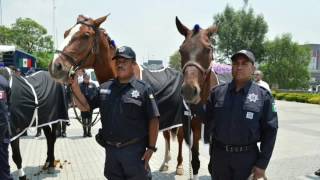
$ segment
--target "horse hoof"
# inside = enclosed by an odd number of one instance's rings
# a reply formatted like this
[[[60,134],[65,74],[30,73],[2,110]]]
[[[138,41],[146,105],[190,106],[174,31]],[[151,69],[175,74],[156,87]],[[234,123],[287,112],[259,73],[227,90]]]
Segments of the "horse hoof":
[[[26,175],[19,177],[19,180],[27,180]]]
[[[54,174],[55,172],[55,167],[49,167],[47,173],[50,174]]]
[[[47,170],[49,167],[50,162],[49,164],[49,162],[45,162],[42,168],[42,170]]]
[[[168,171],[169,168],[167,164],[162,164],[162,165],[159,170],[160,171]]]
[[[178,166],[176,170],[176,175],[179,175],[180,176],[184,174],[184,171],[183,166]]]

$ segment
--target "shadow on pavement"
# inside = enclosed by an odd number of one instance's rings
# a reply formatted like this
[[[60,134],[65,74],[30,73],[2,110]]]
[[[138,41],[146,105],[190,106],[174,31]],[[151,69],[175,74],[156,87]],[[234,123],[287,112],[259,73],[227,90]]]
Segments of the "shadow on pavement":
[[[169,174],[165,172],[155,171],[153,172],[152,173],[152,180],[175,180],[175,172],[171,173],[169,173]]]
[[[58,173],[60,173],[60,169],[58,169],[56,168],[53,173],[48,173],[48,171],[44,170],[42,170],[41,166],[26,166],[28,167],[24,167],[25,174],[27,175],[27,179],[30,180],[40,180],[45,179],[49,177],[53,178],[54,177],[58,177]],[[18,179],[18,171],[14,171],[13,173],[12,171],[12,175],[14,179]]]

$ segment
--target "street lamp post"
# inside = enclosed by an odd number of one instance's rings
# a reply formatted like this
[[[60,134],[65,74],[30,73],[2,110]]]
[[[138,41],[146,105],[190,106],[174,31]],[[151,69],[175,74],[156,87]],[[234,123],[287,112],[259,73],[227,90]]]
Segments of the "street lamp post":
[[[0,25],[2,25],[2,0],[0,0]]]

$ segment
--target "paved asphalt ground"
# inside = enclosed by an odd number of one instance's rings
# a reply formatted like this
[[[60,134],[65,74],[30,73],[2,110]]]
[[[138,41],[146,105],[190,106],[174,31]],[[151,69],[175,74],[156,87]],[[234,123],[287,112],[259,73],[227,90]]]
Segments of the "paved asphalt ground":
[[[277,101],[277,107],[279,115],[279,130],[277,142],[271,162],[267,170],[267,176],[272,180],[303,180],[308,179],[315,180],[320,178],[313,175],[314,171],[320,168],[320,106],[307,104],[281,101]],[[105,179],[103,175],[104,159],[105,155],[104,150],[95,142],[94,138],[82,138],[82,129],[80,125],[76,120],[72,120],[71,124],[67,130],[67,138],[61,138],[57,139],[55,153],[56,157],[60,162],[54,174],[48,174],[40,170],[45,160],[46,156],[46,142],[43,134],[39,139],[35,139],[31,136],[21,138],[21,147],[23,162],[28,179],[33,180],[39,180],[44,179],[49,180],[53,179],[70,180],[99,180]],[[154,180],[184,180],[188,179],[189,171],[188,160],[189,158],[187,145],[183,150],[185,176],[176,176],[175,172],[177,149],[177,142],[172,142],[172,159],[170,163],[169,171],[165,173],[159,172],[158,169],[163,161],[164,151],[164,140],[162,134],[159,134],[158,143],[158,152],[155,153],[150,163],[153,173]],[[201,167],[199,173],[199,180],[209,180],[211,179],[207,170],[207,165],[209,160],[208,149],[207,145],[200,144],[200,155]],[[17,170],[15,165],[10,158],[11,171],[17,180]],[[96,134],[100,124],[93,128],[93,135]],[[70,111],[71,118],[74,115]]]

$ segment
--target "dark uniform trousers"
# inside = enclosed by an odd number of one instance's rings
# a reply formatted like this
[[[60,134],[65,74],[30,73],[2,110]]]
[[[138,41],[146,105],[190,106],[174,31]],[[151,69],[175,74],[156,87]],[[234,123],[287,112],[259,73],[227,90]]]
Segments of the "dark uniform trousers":
[[[83,129],[84,135],[86,135],[91,134],[91,130],[92,116],[93,112],[91,111],[87,111],[89,112],[81,112],[81,114],[83,125]]]
[[[97,97],[98,89],[94,84],[90,82],[87,84],[83,82],[80,85],[80,87],[81,91],[89,103],[96,95]],[[83,123],[83,127],[84,135],[85,136],[91,135],[91,126],[93,110],[86,112],[81,112],[82,119]]]
[[[212,90],[206,106],[205,135],[205,142],[211,142],[210,155],[210,159],[209,170],[214,180],[247,180],[254,166],[265,169],[269,163],[275,143],[278,125],[278,121],[273,99],[270,93],[265,89],[250,81],[244,88],[237,92],[235,88],[234,80],[230,83],[218,86]],[[261,141],[260,150],[256,144]]]
[[[116,80],[112,80],[102,84],[101,83],[99,97],[95,98],[91,104],[95,107],[99,104],[101,115],[102,128],[98,134],[102,143],[106,150],[106,155],[104,175],[109,180],[149,180],[152,178],[150,168],[145,169],[144,162],[142,159],[148,145],[148,129],[149,121],[154,118],[159,116],[159,114],[155,100],[153,96],[153,91],[150,86],[141,81],[132,78],[128,84],[121,84]]]
[[[213,152],[210,159],[211,164],[210,171],[211,169],[212,180],[247,180],[249,176],[251,173],[252,168],[255,164],[257,160],[258,154],[258,148],[245,152],[227,152],[224,150],[214,147],[213,148]]]
[[[13,179],[10,174],[9,157],[8,146],[10,142],[9,136],[8,115],[7,97],[9,93],[9,87],[8,82],[1,74],[0,77],[0,180],[13,180]]]
[[[8,149],[9,142],[0,142],[0,179],[3,180],[13,180],[13,179],[10,174],[9,158],[9,154]]]
[[[146,144],[141,142],[134,144],[122,148],[118,148],[113,146],[107,145],[106,148],[106,157],[104,175],[110,180],[151,180],[152,178],[150,168],[146,170],[144,166],[144,162],[141,158],[146,150]]]

